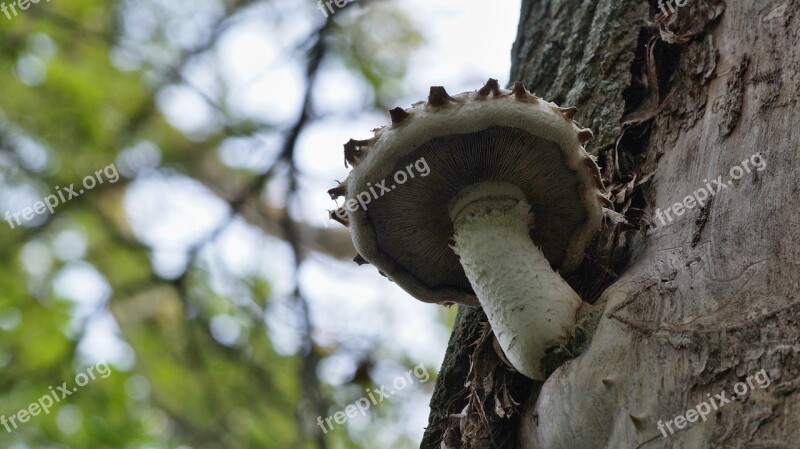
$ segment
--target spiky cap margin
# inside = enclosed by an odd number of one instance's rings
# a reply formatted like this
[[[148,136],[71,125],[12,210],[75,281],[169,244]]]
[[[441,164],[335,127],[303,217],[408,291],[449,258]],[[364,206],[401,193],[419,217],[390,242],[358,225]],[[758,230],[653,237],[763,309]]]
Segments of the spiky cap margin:
[[[584,150],[583,145],[592,138],[592,131],[579,126],[574,120],[577,108],[562,108],[527,91],[521,82],[516,82],[511,90],[500,89],[497,80],[490,79],[480,90],[450,96],[441,85],[431,87],[428,100],[414,103],[410,109],[397,108],[390,110],[391,124],[375,130],[373,138],[362,140],[350,140],[344,146],[345,166],[354,166],[349,176],[336,187],[328,191],[333,199],[345,196],[345,201],[352,199],[360,192],[369,191],[369,183],[391,177],[399,161],[421,145],[434,138],[456,134],[464,134],[479,131],[495,126],[513,127],[559,145],[565,166],[575,174],[578,180],[580,201],[586,211],[586,220],[573,235],[558,269],[565,274],[575,269],[583,259],[586,246],[600,227],[603,215],[601,204],[606,201],[598,167],[592,157]],[[367,211],[360,208],[349,211],[341,207],[331,213],[331,218],[350,228],[352,239],[358,254],[354,260],[357,264],[372,263],[383,274],[421,301],[448,305],[457,303],[478,306],[474,293],[448,287],[432,289],[421,282],[390,256],[380,249]]]

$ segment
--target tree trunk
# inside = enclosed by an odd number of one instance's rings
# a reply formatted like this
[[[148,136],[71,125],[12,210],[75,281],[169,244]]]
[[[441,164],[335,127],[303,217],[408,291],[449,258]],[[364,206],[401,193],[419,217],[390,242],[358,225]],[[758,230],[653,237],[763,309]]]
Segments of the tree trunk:
[[[577,120],[596,132],[587,149],[597,156],[613,205],[603,232],[580,269],[567,281],[602,313],[593,336],[580,355],[558,366],[543,385],[522,380],[505,367],[492,365],[489,382],[476,388],[476,362],[485,362],[470,345],[481,338],[481,311],[462,309],[431,404],[431,421],[421,448],[511,447],[544,449],[643,448],[800,448],[800,299],[797,294],[800,263],[800,210],[794,197],[799,191],[793,175],[800,173],[800,107],[797,100],[800,89],[800,0],[766,1],[678,0],[664,1],[667,17],[655,0],[651,3],[629,0],[524,0],[511,77],[551,102],[580,108]],[[477,433],[469,415],[477,413],[487,428]],[[506,387],[512,402],[496,393]],[[501,433],[520,436],[499,441]]]

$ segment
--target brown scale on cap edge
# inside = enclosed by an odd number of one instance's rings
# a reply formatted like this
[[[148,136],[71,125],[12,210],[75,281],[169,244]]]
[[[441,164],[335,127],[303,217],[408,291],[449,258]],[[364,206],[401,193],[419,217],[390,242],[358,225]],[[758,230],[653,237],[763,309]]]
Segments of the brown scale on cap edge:
[[[558,108],[558,110],[565,119],[570,120],[570,121],[574,119],[575,115],[578,113],[578,109],[574,107],[570,107],[572,108]]]
[[[443,107],[450,103],[458,101],[452,97],[448,94],[443,86],[431,86],[427,103],[428,106],[435,107]]]
[[[393,126],[397,126],[404,122],[408,118],[412,115],[399,106],[389,111],[391,118]]]
[[[344,207],[337,208],[339,209],[329,211],[329,215],[330,219],[338,222],[348,228],[350,224],[349,222],[349,218]]]
[[[369,263],[364,257],[359,254],[358,254],[353,258],[353,262],[354,262],[359,266],[361,266]]]
[[[478,92],[479,97],[487,97],[491,93],[495,98],[501,95],[499,84],[498,80],[490,78],[482,88]]]
[[[524,84],[520,81],[516,81],[513,86],[512,91],[510,95],[514,96],[516,100],[531,103],[537,103],[539,99],[536,95],[530,93],[525,89]]]
[[[351,139],[346,143],[344,145],[344,153],[345,167],[348,168],[348,163],[353,166],[358,165],[362,159],[364,151],[360,148],[369,145],[370,140],[359,140]]]
[[[582,145],[583,145],[587,142],[592,139],[593,135],[592,131],[588,129],[584,129],[580,131],[579,131],[577,135],[578,138],[581,144]]]
[[[522,82],[520,81],[516,81],[513,87],[512,92],[517,99],[526,99],[528,94]]]
[[[347,190],[346,183],[337,181],[339,184],[338,186],[327,191],[333,201],[340,197],[346,196]]]

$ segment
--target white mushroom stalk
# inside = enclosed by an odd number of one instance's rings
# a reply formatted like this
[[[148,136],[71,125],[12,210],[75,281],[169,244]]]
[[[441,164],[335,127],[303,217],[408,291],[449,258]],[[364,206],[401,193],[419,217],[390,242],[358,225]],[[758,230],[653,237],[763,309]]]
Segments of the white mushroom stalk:
[[[490,79],[481,89],[450,96],[442,86],[432,86],[427,100],[389,111],[392,123],[374,130],[371,138],[348,141],[344,146],[345,165],[354,166],[347,178],[328,192],[332,199],[345,198],[344,204],[330,214],[332,218],[350,228],[358,264],[368,263],[420,301],[449,305],[482,306],[507,360],[523,375],[542,381],[547,374],[541,366],[548,350],[568,342],[575,327],[582,300],[560,275],[572,272],[581,264],[588,245],[602,224],[604,189],[596,163],[583,147],[593,134],[575,121],[578,109],[561,107],[529,93],[519,81],[509,90],[501,89],[496,79]],[[412,171],[421,160],[425,164],[425,174]]]
[[[468,187],[461,192],[449,208],[455,231],[453,247],[489,321],[499,343],[510,363],[520,372],[528,377],[539,380],[545,379],[540,362],[547,349],[566,342],[575,326],[577,312],[582,302],[578,295],[551,267],[541,250],[535,246],[529,235],[532,215],[524,194],[518,187],[508,184],[486,182]]]

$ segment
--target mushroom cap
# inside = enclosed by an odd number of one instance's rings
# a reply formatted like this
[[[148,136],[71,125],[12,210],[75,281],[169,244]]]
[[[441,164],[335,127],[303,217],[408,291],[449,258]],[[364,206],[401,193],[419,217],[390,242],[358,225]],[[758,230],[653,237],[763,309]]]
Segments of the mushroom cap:
[[[534,223],[529,235],[555,269],[565,274],[575,269],[583,259],[586,246],[600,227],[604,190],[597,165],[582,146],[591,136],[591,130],[580,128],[573,119],[577,109],[560,107],[530,94],[518,81],[512,91],[500,89],[496,80],[491,79],[481,90],[449,96],[442,87],[432,87],[428,101],[415,103],[410,109],[397,108],[391,111],[392,124],[376,130],[373,138],[345,143],[345,166],[349,162],[354,167],[347,179],[329,192],[332,197],[346,196],[345,205],[330,215],[349,227],[359,263],[368,262],[419,300],[433,303],[478,305],[477,299],[455,253],[450,246],[454,228],[447,209],[462,188],[482,182],[502,182],[519,186],[531,205]]]

